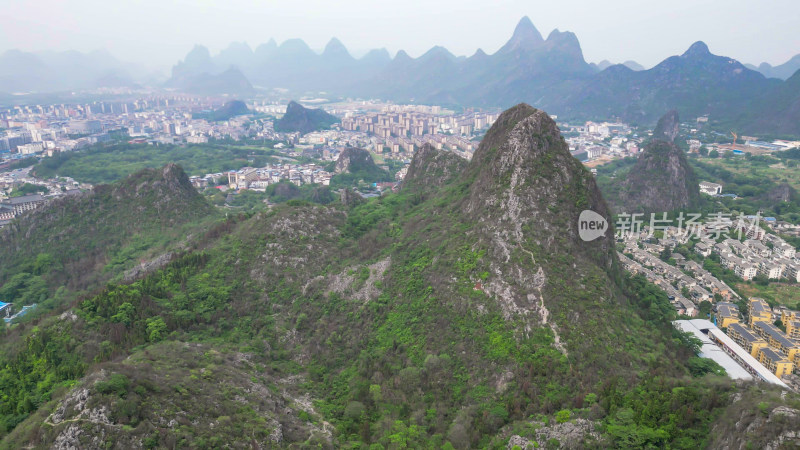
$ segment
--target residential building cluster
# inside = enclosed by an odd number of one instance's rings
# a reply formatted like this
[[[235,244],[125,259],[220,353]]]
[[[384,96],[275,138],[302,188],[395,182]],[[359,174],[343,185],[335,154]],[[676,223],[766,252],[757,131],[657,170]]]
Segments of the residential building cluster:
[[[618,237],[624,248],[619,255],[623,267],[631,273],[642,274],[651,282],[664,290],[678,314],[694,317],[698,315],[700,302],[707,301],[713,304],[714,323],[728,334],[726,338],[719,337],[711,339],[748,372],[764,380],[763,371],[768,371],[779,379],[800,368],[800,313],[782,306],[774,309],[762,299],[753,297],[747,300],[747,324],[743,320],[738,304],[742,299],[732,288],[703,268],[702,264],[672,252],[673,265],[660,259],[664,251],[689,242],[691,234],[676,227],[666,227],[658,240],[647,226],[641,231]],[[705,259],[715,253],[720,257],[720,262],[744,279],[750,279],[759,273],[769,278],[790,278],[795,283],[798,263],[795,259],[796,249],[779,237],[758,227],[747,227],[751,237],[742,241],[734,239],[721,239],[719,243],[705,237],[694,244],[694,251]],[[785,332],[774,324],[779,319],[785,327]],[[707,222],[703,226],[710,227],[713,223]]]
[[[80,193],[82,189],[90,189],[91,185],[78,183],[70,178],[66,178],[47,180],[42,180],[30,175],[30,168],[25,168],[0,173],[0,227],[7,225],[11,220],[31,210],[38,208],[48,201],[66,195],[74,195]],[[17,188],[26,184],[40,186],[45,195],[33,194],[18,196],[12,196]]]
[[[767,302],[760,298],[753,297],[748,300],[748,320],[746,324],[737,317],[727,317],[721,321],[722,327],[733,340],[755,358],[771,372],[780,378],[800,369],[800,318],[800,312],[790,310],[785,307],[771,308]],[[719,322],[720,315],[727,315],[735,305],[720,302],[716,307],[716,314]],[[779,320],[786,327],[786,333],[774,324]]]
[[[716,294],[727,300],[737,299],[738,295],[724,282],[715,277],[695,261],[688,260],[679,254],[672,254],[672,258],[677,262],[675,266],[661,260],[659,256],[665,249],[673,249],[680,244],[686,244],[689,240],[689,236],[685,231],[675,227],[666,227],[663,237],[656,242],[649,242],[651,237],[649,227],[645,227],[641,232],[627,234],[620,238],[625,248],[619,255],[623,267],[631,273],[644,275],[646,279],[664,290],[678,313],[692,317],[697,316],[699,303],[703,301],[713,302]],[[630,259],[626,254],[633,256]]]
[[[306,184],[314,184],[329,185],[332,174],[317,164],[310,163],[308,164],[269,164],[262,168],[245,167],[238,170],[221,173],[214,173],[203,176],[193,176],[189,179],[196,188],[201,189],[208,187],[215,187],[225,190],[231,189],[236,190],[245,189],[263,192],[269,185],[278,183],[282,181],[287,181],[299,186]]]
[[[591,122],[586,122],[582,125],[572,125],[565,123],[558,124],[562,131],[566,135],[565,139],[572,154],[582,161],[587,162],[600,159],[609,160],[637,154],[640,150],[641,139],[633,133],[628,125],[621,123],[613,123],[605,122],[601,123]]]
[[[478,143],[475,139],[493,123],[499,115],[499,111],[469,111],[459,114],[445,113],[439,106],[405,105],[396,105],[388,104],[382,106],[381,111],[347,111],[341,123],[342,131],[358,131],[381,139],[380,147],[393,154],[411,155],[423,145],[430,144],[439,149],[452,149],[469,160]]]
[[[32,105],[18,106],[0,113],[0,139],[0,169],[7,161],[31,155],[52,155],[58,152],[77,150],[99,142],[109,141],[114,133],[127,134],[137,142],[162,143],[204,143],[211,139],[239,139],[256,134],[260,129],[259,124],[251,124],[247,118],[239,117],[220,122],[210,122],[204,119],[195,119],[196,115],[211,111],[224,105],[221,100],[177,95],[142,98],[130,101],[104,101],[81,104]]]
[[[796,257],[796,249],[779,236],[766,232],[761,228],[755,228],[747,234],[750,238],[743,241],[729,238],[717,243],[710,240],[704,240],[696,244],[695,251],[706,256],[710,252],[718,255],[723,266],[732,270],[743,280],[751,280],[760,274],[770,280],[787,279],[793,282],[800,282],[800,261]]]

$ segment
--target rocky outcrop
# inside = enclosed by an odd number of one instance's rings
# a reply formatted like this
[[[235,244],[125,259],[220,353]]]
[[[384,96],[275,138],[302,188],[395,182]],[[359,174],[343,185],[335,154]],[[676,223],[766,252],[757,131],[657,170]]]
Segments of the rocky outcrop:
[[[602,448],[601,441],[600,427],[598,423],[584,419],[575,419],[568,422],[549,425],[542,423],[531,424],[536,428],[533,437],[525,438],[519,435],[510,436],[507,446],[507,450],[514,450],[518,448],[524,450],[540,449],[544,450],[553,449],[580,449],[593,447]]]
[[[344,205],[348,207],[354,207],[359,205],[365,202],[365,199],[360,195],[350,188],[346,188],[341,191],[340,196],[340,202]]]
[[[286,114],[275,122],[274,127],[276,131],[283,132],[299,132],[303,134],[322,129],[328,128],[335,123],[340,122],[338,118],[320,109],[305,108],[297,102],[291,101],[287,106]]]
[[[673,143],[679,132],[679,118],[677,110],[671,110],[660,118],[654,130],[653,135],[653,140],[661,140]]]
[[[645,147],[642,153],[622,184],[619,196],[619,201],[615,208],[617,213],[632,213],[665,212],[698,207],[700,202],[699,185],[695,174],[688,162],[684,152],[672,142],[677,134],[678,120],[676,111],[671,111],[660,120],[652,139]]]
[[[569,273],[569,285],[585,288],[589,283],[588,278],[596,277],[592,283],[600,302],[615,302],[613,279],[619,276],[614,249],[609,210],[591,174],[572,156],[555,123],[548,114],[525,104],[520,104],[504,112],[488,132],[461,178],[468,188],[458,206],[464,222],[475,222],[474,228],[468,235],[475,248],[485,249],[488,266],[487,275],[480,285],[480,289],[497,302],[506,320],[521,320],[523,333],[538,327],[548,327],[553,333],[554,347],[565,355],[576,349],[569,344],[570,333],[577,331],[574,324],[564,320],[567,311],[578,306],[578,302],[565,287],[565,273]],[[607,230],[603,236],[589,243],[580,239],[578,218],[583,210],[592,210],[606,219]]]
[[[415,153],[406,175],[403,181],[403,188],[410,188],[422,190],[436,188],[448,183],[463,173],[468,164],[468,161],[452,152],[437,149],[430,144],[426,143]]]
[[[362,171],[369,171],[380,170],[375,164],[370,153],[366,150],[359,148],[349,147],[340,153],[335,165],[334,171],[336,174],[347,173],[354,173]]]
[[[770,408],[771,402],[761,402],[756,406],[742,401],[734,403],[711,430],[712,439],[709,448],[718,449],[741,450],[752,448],[771,450],[787,449],[800,447],[800,410],[784,405]]]

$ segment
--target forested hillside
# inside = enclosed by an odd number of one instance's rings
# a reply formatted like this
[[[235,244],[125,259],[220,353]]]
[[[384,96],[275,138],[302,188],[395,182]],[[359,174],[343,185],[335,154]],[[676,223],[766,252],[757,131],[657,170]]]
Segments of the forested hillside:
[[[83,295],[57,312],[8,330],[0,356],[2,442],[3,447],[208,448],[212,447],[433,448],[507,448],[509,442],[556,449],[561,441],[584,447],[697,449],[711,444],[710,427],[731,430],[730,417],[740,420],[730,433],[759,448],[772,437],[741,432],[759,417],[738,413],[755,409],[754,396],[738,396],[750,388],[697,368],[694,342],[670,326],[675,314],[664,293],[640,277],[628,277],[619,266],[612,234],[585,243],[577,236],[577,214],[589,208],[607,217],[610,212],[591,174],[572,156],[549,115],[523,104],[502,113],[468,164],[429,147],[416,155],[434,166],[415,161],[402,191],[362,202],[346,200],[323,206],[293,201],[259,213],[216,219],[199,198],[190,210],[212,216],[213,225],[199,230],[162,266]],[[108,189],[120,193],[164,186],[183,193],[185,175],[170,185],[146,171]],[[768,416],[779,404],[798,408],[797,397],[768,393],[771,400],[760,409]],[[769,421],[773,433],[798,427],[797,416]],[[140,209],[135,224],[158,219],[167,208]],[[25,237],[4,231],[8,244],[19,245]],[[75,228],[87,227],[95,218],[74,217]],[[80,236],[64,235],[64,242],[80,242]],[[95,207],[117,202],[113,194]],[[175,173],[170,165],[159,173]]]

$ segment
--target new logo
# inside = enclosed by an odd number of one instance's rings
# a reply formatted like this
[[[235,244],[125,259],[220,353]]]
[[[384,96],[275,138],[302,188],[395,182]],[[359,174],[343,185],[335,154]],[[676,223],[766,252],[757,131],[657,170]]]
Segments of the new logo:
[[[584,241],[588,242],[604,235],[608,227],[608,222],[603,216],[591,210],[585,210],[580,213],[578,224],[579,237]]]

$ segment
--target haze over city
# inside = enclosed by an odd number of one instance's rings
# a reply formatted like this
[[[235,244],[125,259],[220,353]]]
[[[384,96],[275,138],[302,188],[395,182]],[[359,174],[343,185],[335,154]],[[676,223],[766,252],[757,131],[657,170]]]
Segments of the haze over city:
[[[101,0],[39,1],[5,0],[0,10],[0,52],[16,48],[26,51],[65,50],[90,51],[105,48],[120,60],[139,63],[151,68],[168,69],[196,44],[206,45],[214,54],[231,43],[245,41],[253,48],[273,37],[279,42],[292,38],[303,38],[312,48],[321,50],[332,37],[337,37],[357,56],[370,49],[385,47],[393,54],[402,48],[415,58],[435,45],[444,46],[457,55],[470,55],[480,48],[489,53],[496,51],[508,37],[508,32],[521,17],[527,15],[545,37],[554,29],[576,33],[582,44],[586,60],[592,62],[634,60],[648,68],[669,55],[680,53],[694,41],[704,40],[715,53],[736,58],[743,62],[781,64],[800,51],[800,34],[795,30],[800,7],[794,0],[778,0],[769,2],[697,0],[663,2],[570,0],[562,2],[512,0],[495,2],[450,0],[435,2],[375,2],[364,0],[337,2],[320,1],[294,2],[233,0],[224,2],[204,1],[156,1],[118,2],[111,8]]]

